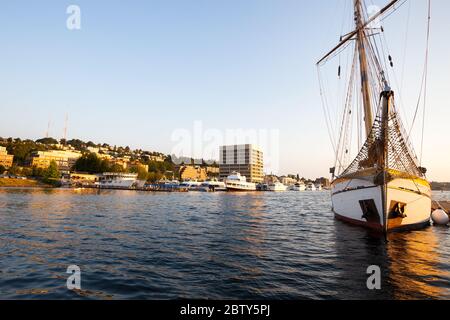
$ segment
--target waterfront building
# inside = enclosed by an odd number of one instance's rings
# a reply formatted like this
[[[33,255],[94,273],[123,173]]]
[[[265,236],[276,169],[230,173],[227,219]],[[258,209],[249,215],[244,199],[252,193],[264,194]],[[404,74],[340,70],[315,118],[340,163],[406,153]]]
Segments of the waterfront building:
[[[78,151],[56,150],[51,150],[47,151],[38,151],[32,152],[31,157],[28,162],[29,166],[43,169],[48,168],[51,162],[55,161],[58,167],[61,172],[70,172],[71,168],[75,165],[76,161],[80,158],[82,154]]]
[[[317,179],[316,179],[314,183],[316,184],[314,185],[321,185],[323,188],[328,189],[332,186],[331,185],[329,179],[322,177]]]
[[[125,170],[128,168],[128,163],[130,162],[130,158],[128,156],[122,157],[112,158],[108,159],[109,164],[112,165],[116,165],[122,167],[124,171]]]
[[[166,159],[167,158],[163,155],[154,155],[144,154],[140,157],[142,157],[149,161],[162,162],[164,162]]]
[[[8,154],[6,148],[1,146],[0,147],[0,165],[6,168],[10,168],[13,164],[13,160],[14,156]]]
[[[279,182],[278,176],[270,174],[272,175],[265,175],[263,179],[263,183],[268,185],[271,184],[278,182]]]
[[[297,179],[294,178],[289,176],[284,176],[280,177],[280,179],[281,183],[287,186],[290,186],[294,185],[298,182]]]
[[[263,167],[263,153],[261,149],[255,145],[249,144],[244,144],[242,145],[237,145],[221,146],[220,148],[219,175],[221,179],[225,179],[234,172],[238,172],[243,176],[247,176],[247,181],[255,183],[262,183],[264,178]]]
[[[180,178],[185,181],[188,180],[198,180],[203,181],[207,179],[207,173],[206,169],[199,166],[185,165],[181,166],[180,166],[179,170]]]

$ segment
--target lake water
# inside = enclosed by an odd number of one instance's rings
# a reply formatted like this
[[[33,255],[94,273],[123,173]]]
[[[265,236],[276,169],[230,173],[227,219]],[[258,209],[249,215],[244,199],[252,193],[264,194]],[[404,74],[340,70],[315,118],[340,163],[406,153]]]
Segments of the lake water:
[[[217,193],[153,193],[126,191],[11,189],[0,189],[0,298],[39,299],[174,299],[178,298],[247,299],[410,299],[432,298],[450,299],[450,229],[441,227],[430,227],[424,230],[390,235],[388,241],[362,229],[334,220],[328,192],[251,193],[247,194]],[[368,265],[379,265],[382,273],[382,290],[370,292],[366,286]],[[71,291],[66,288],[67,268],[71,264],[81,268],[81,291]],[[434,194],[441,199],[450,199],[450,192]]]

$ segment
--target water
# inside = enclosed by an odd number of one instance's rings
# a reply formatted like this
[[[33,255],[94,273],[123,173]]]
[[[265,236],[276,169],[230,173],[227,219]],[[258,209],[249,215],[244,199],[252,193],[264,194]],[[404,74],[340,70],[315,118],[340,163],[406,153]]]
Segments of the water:
[[[178,298],[243,299],[450,299],[450,245],[448,228],[432,227],[420,231],[390,235],[389,242],[364,230],[334,220],[327,192],[304,192],[235,194],[225,193],[150,193],[126,191],[11,189],[0,189],[0,298],[39,299],[174,299]],[[366,270],[369,265],[380,265],[382,272],[382,291],[369,291],[366,286]],[[67,267],[74,264],[81,268],[81,291],[69,291],[66,287]],[[450,199],[450,193],[438,193],[440,199]]]

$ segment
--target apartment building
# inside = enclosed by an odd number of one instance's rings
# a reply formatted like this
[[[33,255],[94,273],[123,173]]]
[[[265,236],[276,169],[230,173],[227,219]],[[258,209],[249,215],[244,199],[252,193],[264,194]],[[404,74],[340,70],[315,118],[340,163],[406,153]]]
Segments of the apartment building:
[[[7,153],[6,147],[4,147],[0,146],[0,165],[4,167],[5,168],[10,168],[13,164],[13,160],[14,156]]]
[[[55,161],[58,167],[61,172],[70,172],[71,168],[75,165],[76,161],[82,156],[81,152],[76,151],[58,150],[51,150],[47,151],[36,151],[31,154],[31,158],[29,160],[29,166],[43,169],[48,168],[51,162]]]
[[[223,180],[233,172],[238,172],[243,176],[247,176],[247,181],[257,183],[262,183],[264,178],[263,167],[264,169],[263,156],[263,152],[258,146],[250,144],[245,144],[241,145],[220,146],[219,176]]]

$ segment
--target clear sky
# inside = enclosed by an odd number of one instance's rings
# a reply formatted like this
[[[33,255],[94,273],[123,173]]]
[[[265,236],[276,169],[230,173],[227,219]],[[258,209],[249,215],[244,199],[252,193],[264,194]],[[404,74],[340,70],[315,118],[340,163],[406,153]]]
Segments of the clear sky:
[[[68,137],[169,153],[173,150],[172,134],[178,129],[192,130],[195,121],[201,121],[204,129],[254,129],[279,130],[279,174],[298,173],[305,177],[327,176],[329,167],[333,164],[333,153],[327,132],[320,99],[315,63],[322,54],[336,43],[341,32],[350,31],[350,0],[162,0],[158,1],[48,0],[37,1],[3,0],[0,5],[0,136],[36,139],[43,136],[51,119],[50,136],[62,137],[65,114],[69,115]],[[450,23],[450,0],[433,0],[433,13],[426,135],[423,164],[429,168],[429,177],[434,180],[450,181],[450,43],[449,39]],[[384,22],[395,60],[402,60],[405,42],[408,53],[403,88],[410,97],[404,97],[406,122],[411,121],[423,64],[426,0],[411,0],[409,40],[405,41],[408,4]],[[73,3],[81,8],[81,30],[67,30],[66,25],[66,8]],[[383,5],[386,0],[374,0],[376,4]],[[414,141],[418,150],[420,141]]]

